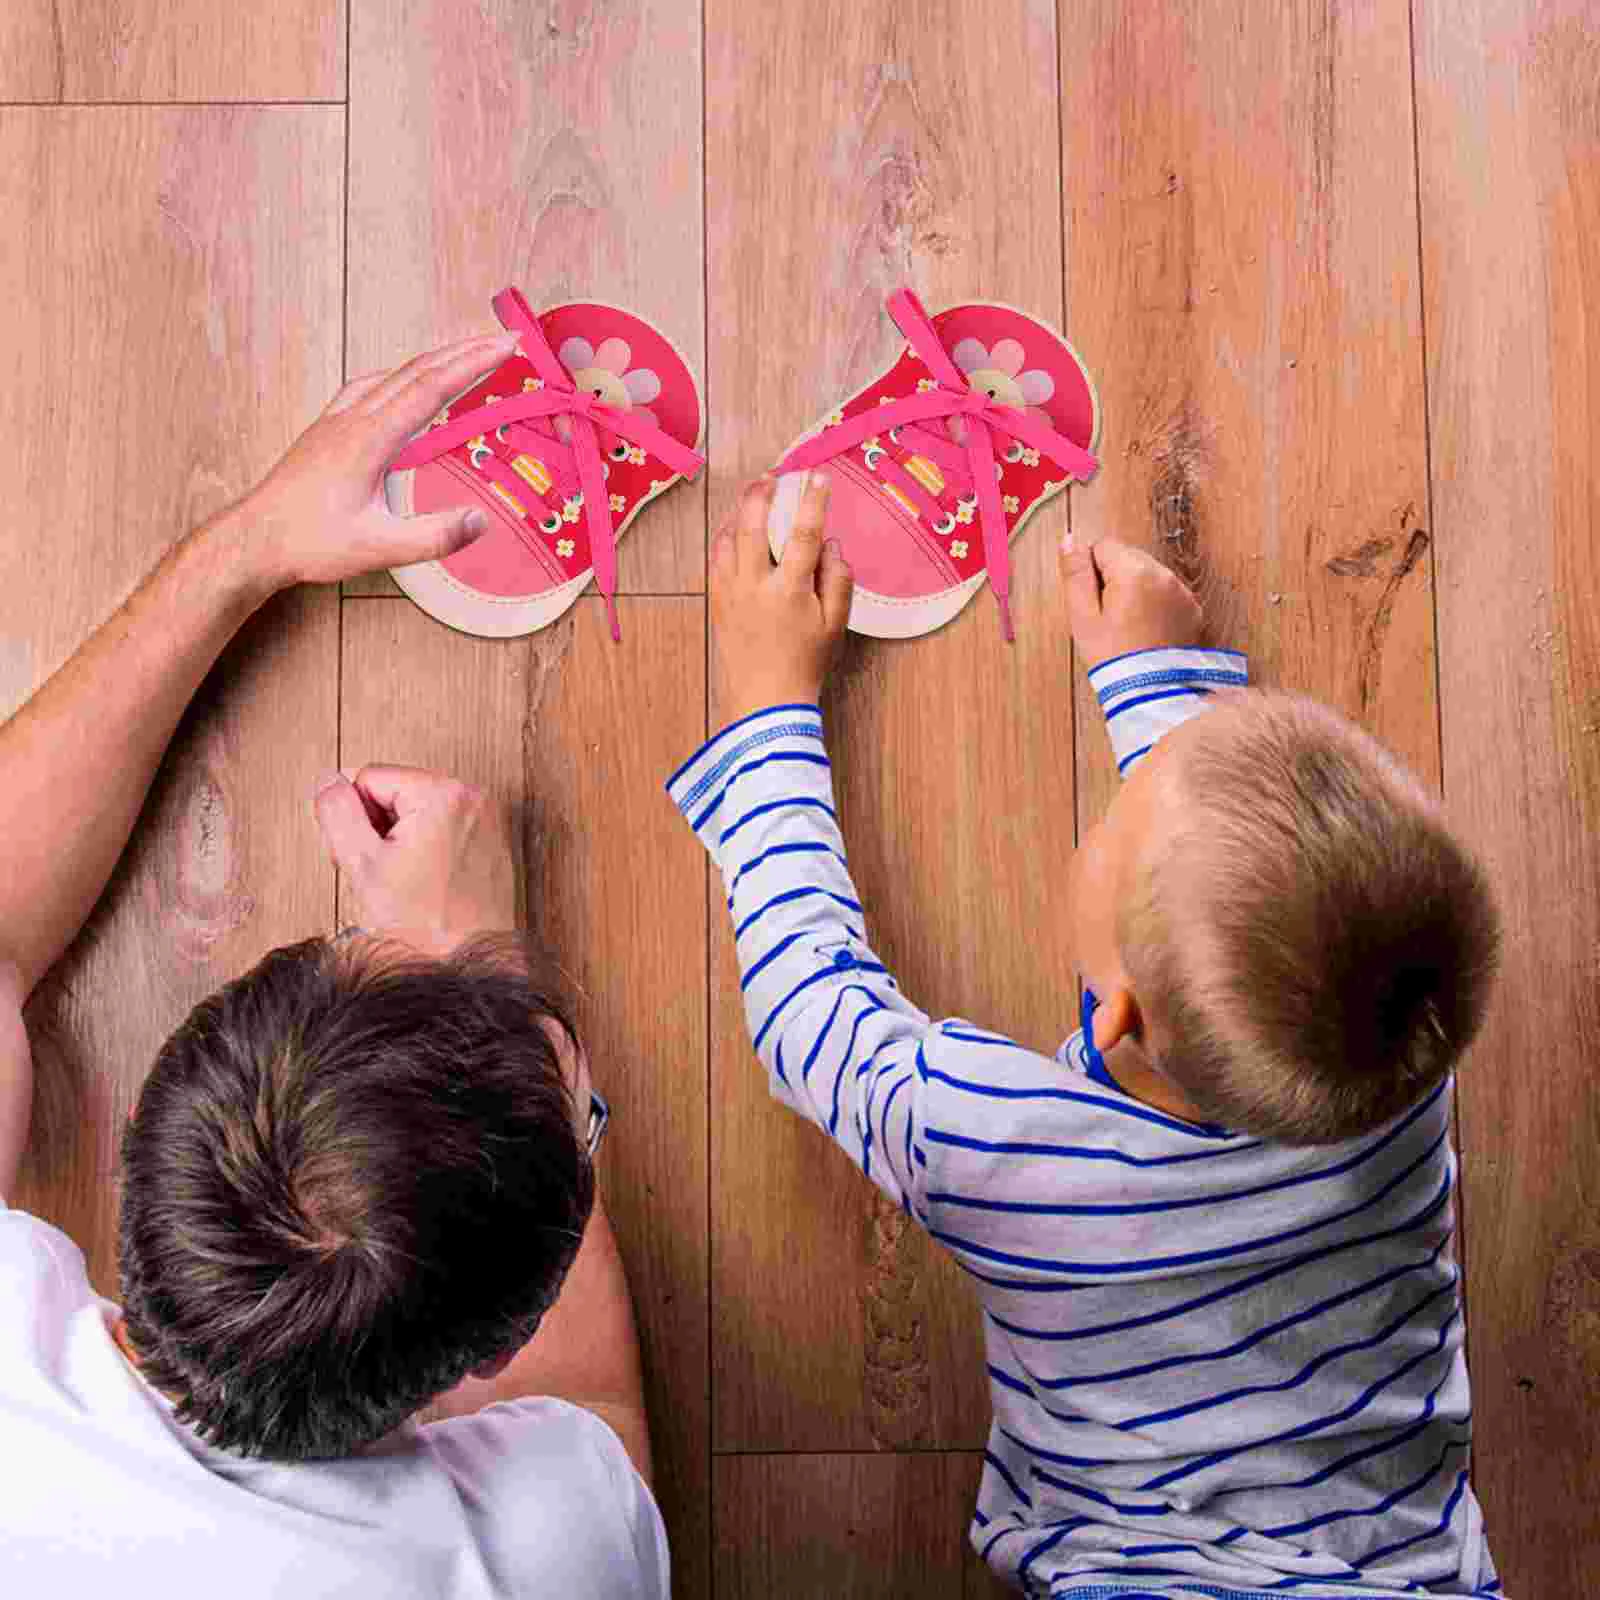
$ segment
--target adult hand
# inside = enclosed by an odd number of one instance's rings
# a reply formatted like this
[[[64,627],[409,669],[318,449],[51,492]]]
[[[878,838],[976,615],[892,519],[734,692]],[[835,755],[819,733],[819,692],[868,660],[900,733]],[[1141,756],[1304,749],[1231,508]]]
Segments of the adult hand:
[[[408,767],[367,765],[351,781],[337,774],[322,780],[313,805],[323,836],[355,899],[355,920],[369,932],[395,938],[428,954],[445,956],[471,934],[512,929],[516,919],[515,871],[506,814],[478,789],[441,774]]]
[[[1151,555],[1115,539],[1103,539],[1090,544],[1078,543],[1070,535],[1062,541],[1062,568],[1066,586],[1068,617],[1073,640],[1088,669],[1119,654],[1150,648],[1191,646],[1200,642],[1203,626],[1203,611],[1187,584]]]
[[[766,531],[775,485],[769,478],[745,488],[736,509],[715,538],[710,561],[710,603],[720,687],[719,708],[727,722],[774,705],[815,702],[849,616],[853,578],[835,542],[822,540],[827,498],[827,481],[815,475],[805,490],[780,563],[773,564]]]
[[[373,373],[351,380],[270,472],[229,514],[242,543],[242,552],[268,587],[279,588],[302,582],[333,582],[377,569],[442,557],[469,543],[488,527],[482,509],[465,507],[404,518],[389,512],[382,487],[386,464],[445,403],[511,354],[516,344],[511,334],[464,340],[420,356],[393,371]]]

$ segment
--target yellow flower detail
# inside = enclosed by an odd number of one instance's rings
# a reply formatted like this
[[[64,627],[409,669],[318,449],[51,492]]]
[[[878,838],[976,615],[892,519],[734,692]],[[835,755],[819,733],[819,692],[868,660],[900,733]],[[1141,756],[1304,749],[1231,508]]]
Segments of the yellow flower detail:
[[[842,408],[837,408],[828,414],[825,420],[826,424],[832,426],[841,425],[845,417]]]
[[[574,540],[564,538],[556,542],[557,555],[563,559],[568,559],[573,556],[575,548]]]
[[[1007,495],[1002,498],[1003,509],[1009,514],[1016,514],[1020,508],[1020,502],[1017,496]]]
[[[646,452],[639,446],[630,446],[627,451],[627,460],[634,465],[643,465],[646,458]]]
[[[1040,456],[1038,450],[1031,448],[1026,448],[1022,451],[1020,459],[1022,463],[1030,467],[1038,467]]]
[[[580,494],[565,502],[562,511],[562,516],[565,521],[571,523],[577,522],[581,513],[582,503],[582,498]]]
[[[954,515],[959,523],[968,524],[972,522],[975,512],[974,503],[970,500],[961,500],[958,504]]]
[[[938,387],[937,382],[931,378],[920,378],[917,382],[917,389],[918,393],[932,391]]]
[[[967,556],[969,547],[966,541],[960,540],[953,540],[950,546],[950,555],[957,560],[963,559]]]
[[[545,387],[545,380],[538,377],[528,377],[523,380],[522,387],[524,392],[533,392],[541,390]]]
[[[614,493],[609,496],[610,510],[615,514],[620,514],[625,510],[627,503],[625,496],[619,493]]]

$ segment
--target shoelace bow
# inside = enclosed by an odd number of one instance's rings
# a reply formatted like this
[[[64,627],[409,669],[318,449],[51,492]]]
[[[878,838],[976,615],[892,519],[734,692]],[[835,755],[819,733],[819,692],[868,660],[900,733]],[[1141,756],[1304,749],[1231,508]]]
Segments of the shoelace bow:
[[[778,465],[779,473],[817,466],[877,436],[892,431],[898,444],[934,463],[962,500],[976,499],[986,572],[999,604],[1004,637],[1014,640],[1009,604],[1010,566],[1005,514],[997,478],[994,434],[1001,433],[1051,458],[1070,478],[1087,479],[1099,464],[1090,452],[1043,422],[972,388],[943,345],[920,299],[908,288],[890,294],[886,307],[913,351],[928,368],[935,386],[830,426],[791,450]],[[924,486],[885,451],[873,468],[909,498],[940,533],[952,531],[956,522]],[[967,423],[960,444],[918,425],[959,416]]]
[[[594,578],[605,602],[612,639],[621,640],[615,601],[615,539],[598,428],[633,442],[664,462],[672,471],[692,479],[704,464],[704,458],[651,422],[630,411],[607,405],[592,392],[578,389],[519,290],[509,287],[495,296],[492,305],[503,326],[518,336],[519,347],[543,381],[543,387],[500,398],[434,427],[410,442],[391,462],[391,471],[417,467],[482,436],[483,448],[473,451],[474,467],[521,502],[531,497],[545,510],[544,523],[565,521],[566,508],[579,498],[589,532]],[[563,502],[557,507],[493,447],[502,443],[516,455],[535,448]],[[519,525],[515,529],[530,550],[538,550],[532,532]],[[570,429],[570,443],[560,438],[553,423],[565,417]]]

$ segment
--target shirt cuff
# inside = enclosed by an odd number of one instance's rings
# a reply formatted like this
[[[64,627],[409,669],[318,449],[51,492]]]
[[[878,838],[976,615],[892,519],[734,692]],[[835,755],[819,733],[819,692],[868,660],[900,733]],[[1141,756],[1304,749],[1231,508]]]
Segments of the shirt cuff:
[[[808,703],[775,706],[740,719],[711,738],[668,779],[665,786],[670,799],[716,857],[719,830],[717,821],[725,793],[732,780],[765,755],[779,753],[774,746],[791,746],[826,757],[821,713],[818,705]]]
[[[1131,652],[1103,661],[1089,671],[1088,678],[1104,714],[1119,774],[1126,775],[1167,733],[1205,708],[1215,688],[1245,688],[1249,683],[1247,658],[1237,651],[1190,648],[1158,648]]]

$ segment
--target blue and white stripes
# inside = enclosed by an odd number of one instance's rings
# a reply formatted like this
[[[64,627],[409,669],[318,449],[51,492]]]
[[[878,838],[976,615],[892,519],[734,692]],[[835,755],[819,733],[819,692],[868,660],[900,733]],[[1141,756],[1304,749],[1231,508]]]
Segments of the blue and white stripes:
[[[1135,652],[1111,658],[1090,670],[1088,676],[1106,720],[1118,771],[1124,776],[1163,736],[1203,706],[1205,696],[1219,689],[1242,688],[1248,685],[1247,658],[1233,651],[1190,649]]]
[[[1467,1472],[1471,1433],[1454,1243],[1448,1085],[1373,1134],[1338,1147],[1291,1149],[1176,1119],[1089,1078],[1080,1034],[1049,1059],[968,1022],[934,1022],[905,998],[867,941],[866,916],[848,870],[817,707],[777,707],[724,730],[672,778],[668,790],[723,871],[749,1027],[775,1096],[815,1123],[964,1265],[983,1304],[994,1419],[971,1536],[993,1568],[1043,1596],[1295,1597],[1499,1594]],[[1114,658],[1091,673],[1123,771],[1220,689],[1246,685],[1245,660],[1228,652],[1162,650]]]

